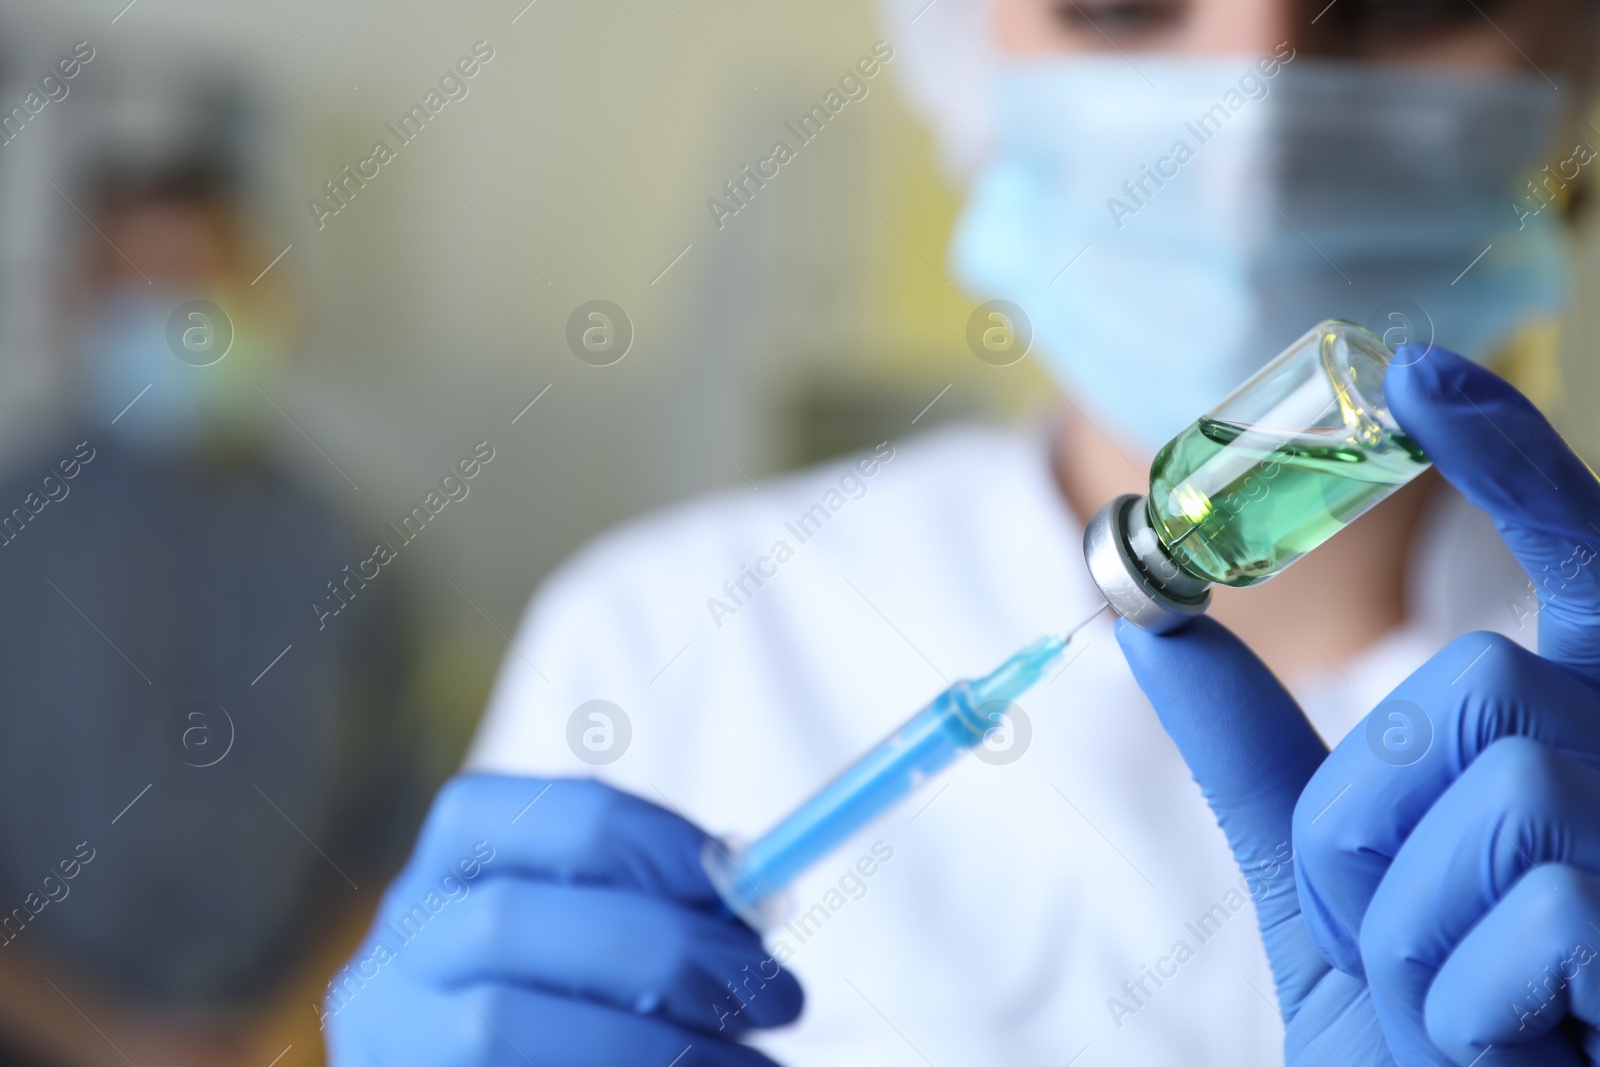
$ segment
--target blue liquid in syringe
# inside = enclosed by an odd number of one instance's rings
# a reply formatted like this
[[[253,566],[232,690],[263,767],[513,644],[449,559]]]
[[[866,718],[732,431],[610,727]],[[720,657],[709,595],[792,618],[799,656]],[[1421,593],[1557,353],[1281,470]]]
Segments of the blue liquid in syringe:
[[[986,726],[961,690],[969,687],[959,682],[911,718],[895,732],[740,855],[737,867],[758,896],[786,885],[835,846],[841,826],[852,828],[866,824],[953,761],[962,751],[982,741]]]
[[[707,868],[717,889],[734,911],[749,918],[763,899],[779,891],[835,847],[955,760],[960,753],[983,742],[987,732],[999,725],[1005,704],[1035,684],[1048,664],[1066,647],[1067,637],[1051,635],[1031,644],[981,680],[956,682],[776,826],[732,858],[723,853],[707,854]]]

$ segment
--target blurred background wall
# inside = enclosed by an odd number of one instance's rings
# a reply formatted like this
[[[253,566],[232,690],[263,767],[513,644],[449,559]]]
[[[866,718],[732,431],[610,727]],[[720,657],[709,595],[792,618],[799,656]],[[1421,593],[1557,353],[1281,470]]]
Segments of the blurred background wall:
[[[1056,395],[1030,362],[999,369],[976,360],[964,339],[971,306],[950,284],[943,247],[959,198],[894,91],[894,61],[734,215],[719,220],[708,204],[782,138],[883,35],[861,0],[759,5],[707,0],[486,0],[328,4],[311,0],[9,0],[0,16],[0,111],[18,106],[58,59],[86,40],[96,57],[0,151],[0,467],[65,418],[76,386],[58,351],[70,325],[58,295],[74,251],[97,239],[80,210],[74,178],[84,138],[137,87],[197,71],[235,80],[252,106],[251,248],[262,277],[286,295],[295,359],[272,399],[272,449],[371,538],[417,503],[476,441],[491,441],[498,458],[397,564],[417,600],[433,778],[454,767],[520,611],[540,577],[588,537],[621,519],[713,487],[743,484],[813,459],[957,416],[1007,418],[1049,408]],[[336,204],[326,189],[389,131],[478,41],[493,54],[452,101],[321,224],[307,201]],[[1577,313],[1562,350],[1570,387],[1562,423],[1590,455],[1600,454],[1600,425],[1589,415],[1600,381],[1587,340],[1600,325],[1590,300],[1600,252],[1586,240]],[[605,367],[579,360],[566,340],[573,311],[598,298],[622,307],[635,333],[625,359]],[[311,992],[287,999],[268,1045],[292,1035],[287,1064],[318,1062]],[[122,1062],[88,1035],[84,1062]]]
[[[83,386],[68,357],[80,310],[65,298],[84,255],[107,254],[82,177],[106,128],[157,139],[162,109],[201,83],[238,97],[237,149],[247,164],[248,281],[275,294],[293,361],[261,394],[274,459],[323,495],[365,544],[382,537],[476,442],[490,441],[497,458],[392,567],[414,604],[427,775],[437,782],[455,767],[520,612],[538,579],[586,539],[618,520],[714,487],[743,484],[811,460],[961,415],[1005,416],[1048,405],[1054,393],[1028,362],[1000,369],[974,359],[964,338],[971,307],[950,285],[943,248],[958,196],[936,171],[931,144],[895,96],[893,60],[807,145],[790,131],[882,37],[868,4],[830,0],[796,7],[666,0],[328,4],[289,0],[212,4],[171,0],[15,0],[0,13],[0,112],[30,111],[0,150],[0,470],[15,468],[73,417]],[[43,1020],[67,1045],[15,1063],[265,1062],[284,1050],[279,1067],[321,1061],[314,1008],[323,978],[360,933],[359,913],[322,934],[308,970],[240,1026],[200,1018],[196,1040],[176,1049],[116,993],[0,973],[11,1029]],[[568,343],[569,318],[596,298],[623,308],[635,336],[625,358],[606,367],[579,360]],[[708,204],[783,139],[798,153],[722,224]],[[390,130],[463,58],[477,54],[480,68],[408,144]],[[32,113],[24,101],[81,41],[94,52],[61,96]],[[398,150],[364,185],[347,178],[380,138]],[[339,212],[319,219],[312,198]],[[326,183],[344,182],[341,207]]]
[[[918,427],[959,414],[1011,410],[1045,394],[1029,364],[998,370],[974,360],[963,339],[969,306],[948,283],[943,246],[957,198],[934,171],[927,137],[908,118],[892,87],[893,64],[720,229],[707,202],[779,140],[881,36],[867,4],[832,0],[795,7],[655,0],[346,4],[277,0],[232,4],[21,0],[7,5],[2,65],[7,107],[81,39],[97,51],[65,100],[50,104],[0,157],[0,443],[26,438],[58,410],[68,387],[50,356],[53,274],[86,225],[65,197],[73,131],[127,79],[154,79],[183,67],[230,70],[248,83],[262,108],[259,261],[291,286],[304,316],[303,347],[279,404],[302,432],[280,425],[280,449],[375,526],[410,507],[469,444],[487,438],[506,456],[404,564],[425,598],[427,619],[466,728],[503,644],[478,611],[507,633],[536,580],[586,538],[621,518],[713,486],[738,483],[903,428],[949,385]],[[321,230],[306,202],[362,157],[399,117],[480,39],[494,49],[462,100],[451,103]],[[614,301],[631,317],[637,337],[625,360],[601,369],[578,361],[564,339],[570,313],[594,297]]]

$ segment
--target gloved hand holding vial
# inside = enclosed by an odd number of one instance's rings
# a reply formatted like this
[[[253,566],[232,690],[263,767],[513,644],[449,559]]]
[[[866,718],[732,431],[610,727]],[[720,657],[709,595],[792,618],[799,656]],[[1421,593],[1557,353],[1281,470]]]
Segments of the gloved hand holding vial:
[[[1110,502],[1087,524],[1084,557],[1106,604],[1064,631],[1042,637],[979,680],[956,682],[762,837],[741,848],[709,839],[701,857],[708,875],[728,908],[760,930],[783,919],[782,890],[807,868],[1003,725],[1007,706],[1040,679],[1081,628],[1107,608],[1153,634],[1173,632],[1207,610],[1211,584],[1243,587],[1269,580],[1429,467],[1429,460],[1396,422],[1384,398],[1383,379],[1394,353],[1376,335],[1352,323],[1329,319],[1312,328],[1214,408],[1162,447],[1151,466],[1148,496],[1125,495]]]

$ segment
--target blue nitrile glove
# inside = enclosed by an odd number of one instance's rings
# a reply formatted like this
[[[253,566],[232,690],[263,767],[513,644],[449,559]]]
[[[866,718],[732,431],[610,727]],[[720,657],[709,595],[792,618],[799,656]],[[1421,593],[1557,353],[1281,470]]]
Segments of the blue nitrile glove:
[[[1600,541],[1600,485],[1528,402],[1492,373],[1436,348],[1410,366],[1393,366],[1384,385],[1393,411],[1448,478],[1491,517],[1540,592],[1540,657],[1490,633],[1459,638],[1417,671],[1328,756],[1289,695],[1245,647],[1210,619],[1165,639],[1120,624],[1118,633],[1135,673],[1194,772],[1247,874],[1290,838],[1296,857],[1295,877],[1268,892],[1257,908],[1277,986],[1291,1064],[1581,1064],[1600,1061],[1592,1025],[1600,1013],[1600,734],[1600,581],[1592,564]]]
[[[1580,1064],[1600,1059],[1594,1025],[1600,1010],[1600,718],[1600,484],[1529,402],[1497,377],[1459,358],[1435,351],[1413,367],[1393,370],[1385,387],[1393,412],[1470,502],[1487,511],[1540,595],[1538,657],[1491,633],[1461,637],[1400,686],[1374,716],[1404,715],[1433,738],[1426,752],[1385,763],[1359,733],[1345,740],[1313,778],[1297,808],[1295,825],[1308,930],[1325,956],[1343,971],[1367,976],[1390,1045],[1401,1063]]]
[[[333,1067],[412,1065],[498,1067],[640,1064],[771,1066],[773,1061],[735,1041],[743,1031],[791,1022],[803,1004],[799,983],[768,956],[755,932],[723,912],[697,858],[706,835],[679,817],[633,796],[589,780],[467,775],[445,784],[405,869],[386,893],[365,943],[330,983],[323,1016]]]
[[[1328,751],[1285,688],[1242,642],[1216,621],[1202,617],[1178,633],[1160,638],[1119,619],[1115,630],[1134,674],[1184,757],[1227,836],[1240,870],[1247,876],[1277,988],[1278,1006],[1286,1025],[1286,1061],[1290,1067],[1365,1067],[1392,1064],[1364,982],[1334,970],[1318,953],[1302,916],[1295,868],[1285,861],[1293,848],[1291,825],[1297,799]],[[1253,995],[1241,984],[1240,996]]]

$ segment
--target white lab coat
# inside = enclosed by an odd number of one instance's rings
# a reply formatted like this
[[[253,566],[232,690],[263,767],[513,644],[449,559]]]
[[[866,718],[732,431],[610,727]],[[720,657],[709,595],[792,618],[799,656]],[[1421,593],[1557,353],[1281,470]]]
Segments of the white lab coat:
[[[853,457],[744,490],[721,492],[630,523],[599,538],[545,582],[516,634],[468,761],[470,768],[547,775],[591,774],[677,811],[714,832],[754,838],[951,681],[980,674],[1034,637],[1076,621],[1098,604],[1081,559],[1081,520],[1069,513],[1050,476],[1047,433],[962,426],[892,445],[892,456],[863,478]],[[809,919],[774,931],[808,996],[802,1020],[754,1042],[790,1067],[1118,1064],[1244,1065],[1281,1063],[1282,1031],[1252,909],[1225,912],[1241,879],[1199,790],[1132,679],[1102,616],[1065,671],[1020,700],[1033,730],[1023,757],[1000,767],[966,757],[796,883],[794,909]],[[1532,640],[1510,605],[1524,584],[1484,517],[1453,497],[1432,524],[1414,574],[1412,624],[1298,693],[1324,736],[1336,741],[1397,682],[1459,631],[1493,627]],[[614,701],[632,726],[626,753],[605,767],[579,761],[569,746],[568,720],[581,703]],[[770,575],[733,591],[747,566]],[[1180,965],[1171,953],[1180,940],[1193,952]],[[1158,987],[1143,967],[1169,973]]]

